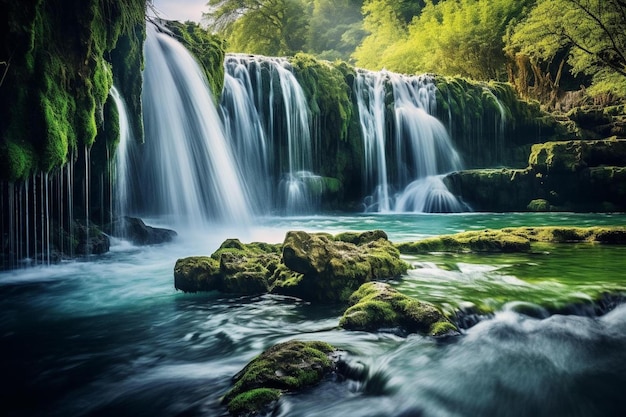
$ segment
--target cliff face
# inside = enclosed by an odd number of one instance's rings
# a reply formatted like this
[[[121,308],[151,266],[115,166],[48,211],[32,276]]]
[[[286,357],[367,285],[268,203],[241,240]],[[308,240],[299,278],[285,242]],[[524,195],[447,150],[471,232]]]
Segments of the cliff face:
[[[91,218],[97,217],[101,225],[109,220],[111,203],[112,162],[119,139],[118,114],[109,92],[114,83],[126,99],[131,113],[131,123],[135,138],[142,139],[141,98],[143,47],[145,35],[145,0],[28,0],[20,1],[0,0],[0,96],[0,245],[1,267],[13,267],[18,259],[29,258],[36,263],[84,253],[94,253],[108,246],[96,244],[96,240],[103,240],[99,230],[92,230]]]
[[[3,77],[0,87],[0,179],[15,181],[25,179],[37,172],[47,173],[66,164],[79,149],[92,147],[98,141],[104,141],[111,150],[117,139],[116,135],[107,135],[108,127],[117,125],[117,120],[104,119],[109,90],[115,81],[124,96],[129,98],[134,115],[134,129],[137,137],[141,137],[140,97],[141,83],[142,47],[145,30],[145,2],[141,0],[94,0],[82,1],[40,0],[12,1],[2,0],[0,7],[6,19],[0,27],[0,60]]]

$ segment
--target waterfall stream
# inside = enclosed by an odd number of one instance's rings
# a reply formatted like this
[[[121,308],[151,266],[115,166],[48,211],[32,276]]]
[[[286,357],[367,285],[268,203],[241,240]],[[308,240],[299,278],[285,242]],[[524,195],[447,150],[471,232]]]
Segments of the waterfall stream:
[[[263,214],[273,210],[288,214],[298,214],[317,211],[310,185],[318,177],[313,174],[311,142],[310,112],[304,92],[294,76],[291,66],[286,59],[236,54],[228,54],[225,61],[225,80],[220,107],[227,134],[234,147],[236,156],[242,167],[242,171],[251,190],[258,211]]]
[[[144,86],[142,98],[144,110],[145,144],[141,147],[137,175],[139,186],[135,195],[129,197],[127,211],[143,215],[172,216],[173,222],[185,226],[205,225],[212,221],[227,223],[244,223],[249,220],[252,210],[247,195],[246,186],[236,165],[225,135],[204,74],[190,53],[174,38],[162,33],[153,25],[148,25],[145,52]]]
[[[372,193],[365,199],[366,211],[385,212],[453,212],[466,211],[466,207],[449,192],[441,180],[441,175],[462,168],[460,157],[454,148],[443,124],[431,114],[435,111],[435,85],[429,76],[407,76],[386,72],[374,72],[359,70],[355,82],[355,88],[365,152],[365,165],[364,179],[365,189]],[[391,94],[393,95],[392,103],[385,99]]]

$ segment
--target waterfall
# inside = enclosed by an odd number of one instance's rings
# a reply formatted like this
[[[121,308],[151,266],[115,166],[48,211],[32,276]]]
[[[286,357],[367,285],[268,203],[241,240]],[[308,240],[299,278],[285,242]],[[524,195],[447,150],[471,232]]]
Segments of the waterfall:
[[[465,211],[465,207],[448,191],[441,179],[442,174],[462,169],[460,157],[454,148],[443,124],[432,115],[435,109],[435,86],[430,76],[407,76],[386,72],[371,72],[359,69],[354,83],[365,152],[364,183],[367,192],[372,193],[365,199],[366,211],[389,212],[448,212]]]
[[[115,170],[115,184],[113,188],[115,213],[120,217],[124,217],[127,213],[127,204],[132,190],[131,185],[131,179],[133,176],[131,169],[130,153],[134,140],[132,130],[130,127],[130,120],[126,104],[117,89],[113,86],[109,92],[114,101],[118,113],[119,127],[119,143],[116,150],[114,166]],[[122,236],[122,230],[114,230],[116,236]],[[116,224],[121,225],[118,221]]]
[[[229,223],[247,222],[251,213],[251,208],[241,176],[229,147],[205,77],[200,67],[188,51],[178,41],[160,31],[150,23],[147,27],[147,38],[144,46],[145,64],[142,99],[144,112],[145,143],[139,151],[137,181],[140,186],[132,190],[134,195],[125,202],[126,209],[142,215],[172,216],[172,221],[180,225],[195,226],[214,221]]]
[[[313,196],[315,187],[311,185],[321,178],[312,173],[310,112],[305,94],[293,74],[291,66],[286,59],[236,54],[227,54],[225,62],[225,79],[220,108],[226,131],[232,143],[246,181],[252,190],[255,206],[263,213],[276,209],[287,214],[298,214],[315,210],[316,203]]]

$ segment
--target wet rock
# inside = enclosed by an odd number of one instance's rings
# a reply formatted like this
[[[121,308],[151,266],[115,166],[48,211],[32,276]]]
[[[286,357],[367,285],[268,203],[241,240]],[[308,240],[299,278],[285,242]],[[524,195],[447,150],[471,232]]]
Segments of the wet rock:
[[[358,244],[337,240],[328,234],[311,234],[301,231],[292,231],[287,234],[283,246],[283,263],[289,270],[302,275],[298,276],[290,275],[288,282],[278,278],[274,284],[274,292],[287,295],[292,295],[306,300],[330,303],[347,301],[350,295],[363,283],[377,279],[387,279],[399,276],[406,272],[408,265],[400,259],[399,252],[387,239],[383,232],[368,232],[355,236],[350,236],[350,240],[362,243]]]
[[[336,238],[328,234],[311,234],[304,232],[288,232],[283,245],[260,243],[243,244],[238,239],[227,239],[210,258],[202,257],[178,259],[175,268],[175,285],[177,289],[190,292],[216,290],[225,292],[251,295],[268,292],[296,297],[310,301],[327,303],[344,302],[363,283],[371,280],[393,278],[405,273],[409,265],[400,259],[399,252],[381,231],[341,235]],[[346,239],[359,244],[337,240]]]
[[[109,237],[96,227],[92,226],[88,227],[75,221],[74,226],[76,245],[73,252],[77,255],[96,255],[103,254],[109,251],[110,247],[110,241]]]
[[[400,293],[388,284],[380,282],[371,282],[362,285],[350,298],[351,307],[347,309],[340,321],[340,327],[351,330],[376,331],[380,329],[399,329],[411,333],[416,332],[433,336],[442,336],[458,334],[456,326],[449,321],[438,308],[431,304],[419,301]]]
[[[116,233],[127,239],[136,245],[149,245],[165,243],[173,240],[178,234],[173,230],[162,228],[158,228],[146,225],[140,218],[124,217],[120,219],[113,225],[112,230]]]
[[[327,375],[335,370],[338,357],[333,353],[337,350],[327,343],[315,341],[308,342],[298,341],[290,341],[270,347],[247,365],[233,377],[234,387],[223,397],[223,403],[227,406],[230,414],[238,416],[255,414],[264,411],[271,412],[280,396],[286,392],[295,392],[317,384]]]
[[[175,288],[187,292],[210,291],[214,290],[229,293],[253,295],[269,292],[270,288],[269,282],[280,261],[280,246],[263,243],[242,244],[238,239],[228,239],[209,257],[190,257],[177,260],[174,270]]]
[[[214,259],[210,257],[189,257],[177,260],[174,270],[175,288],[187,292],[196,293],[194,292],[222,290],[222,280],[220,272],[219,263]]]

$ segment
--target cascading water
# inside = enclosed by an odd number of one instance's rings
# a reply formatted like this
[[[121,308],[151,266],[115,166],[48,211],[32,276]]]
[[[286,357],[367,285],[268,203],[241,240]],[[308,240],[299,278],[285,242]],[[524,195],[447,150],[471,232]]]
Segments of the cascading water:
[[[358,70],[355,82],[355,88],[365,151],[365,190],[375,190],[366,200],[366,210],[382,212],[394,211],[427,212],[455,212],[468,210],[446,189],[440,175],[463,168],[459,157],[452,144],[445,128],[431,113],[435,110],[435,85],[429,76],[404,76],[399,74]],[[388,103],[386,98],[391,91],[394,103]],[[394,195],[393,186],[402,191]],[[388,105],[393,106],[393,112],[388,111]],[[392,170],[388,166],[397,168]]]
[[[312,173],[310,112],[304,92],[298,83],[286,59],[236,54],[228,54],[225,61],[225,83],[220,105],[223,120],[248,184],[253,191],[255,206],[265,213],[274,208],[292,215],[316,210],[311,185],[320,178]],[[275,196],[272,191],[277,187],[280,192]]]
[[[230,150],[204,74],[189,52],[176,40],[149,24],[144,48],[145,64],[142,101],[144,110],[145,142],[138,156],[138,171],[134,173],[119,172],[119,175],[136,175],[138,186],[123,204],[122,211],[146,215],[173,216],[172,221],[180,226],[197,226],[213,221],[236,224],[249,221],[251,210],[245,187]]]

